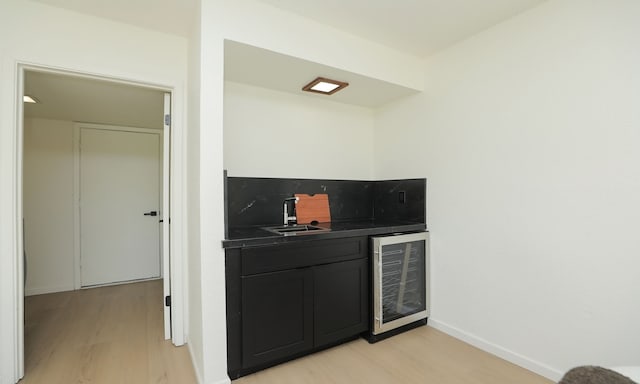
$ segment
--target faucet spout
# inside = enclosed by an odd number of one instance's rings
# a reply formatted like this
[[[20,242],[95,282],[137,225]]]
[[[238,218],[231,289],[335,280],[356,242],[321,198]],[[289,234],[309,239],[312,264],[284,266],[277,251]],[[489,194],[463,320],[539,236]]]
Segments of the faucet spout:
[[[289,225],[290,221],[294,222],[293,224],[297,224],[295,222],[297,220],[296,216],[294,214],[293,216],[289,215],[288,208],[288,202],[290,201],[294,201],[294,204],[298,202],[299,201],[299,197],[292,197],[284,199],[283,204],[283,216],[284,226]]]

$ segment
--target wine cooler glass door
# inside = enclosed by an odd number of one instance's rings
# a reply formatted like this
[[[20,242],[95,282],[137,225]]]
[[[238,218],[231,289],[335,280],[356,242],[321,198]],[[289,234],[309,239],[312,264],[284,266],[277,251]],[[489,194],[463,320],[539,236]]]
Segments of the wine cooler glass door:
[[[420,233],[374,238],[374,278],[375,283],[374,292],[375,320],[374,335],[426,317],[428,308],[427,285],[428,250],[426,233]]]

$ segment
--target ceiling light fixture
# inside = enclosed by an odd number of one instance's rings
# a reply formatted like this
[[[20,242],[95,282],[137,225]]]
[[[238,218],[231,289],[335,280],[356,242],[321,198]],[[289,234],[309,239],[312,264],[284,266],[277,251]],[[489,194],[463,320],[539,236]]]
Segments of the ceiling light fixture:
[[[340,90],[348,86],[350,83],[338,81],[321,77],[319,77],[314,80],[302,88],[303,91],[318,93],[322,94],[331,95]]]
[[[32,96],[24,95],[23,98],[23,102],[28,103],[38,103],[39,101],[33,97]]]

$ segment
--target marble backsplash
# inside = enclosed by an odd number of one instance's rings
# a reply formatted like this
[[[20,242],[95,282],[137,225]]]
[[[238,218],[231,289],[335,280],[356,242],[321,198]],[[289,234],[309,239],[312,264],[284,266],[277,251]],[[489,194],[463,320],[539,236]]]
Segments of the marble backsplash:
[[[415,179],[372,181],[307,179],[273,178],[226,177],[226,192],[225,199],[227,228],[239,228],[253,226],[282,224],[283,218],[283,200],[296,194],[313,194],[324,193],[328,194],[332,222],[367,220],[403,221],[425,223],[426,207],[426,179]]]

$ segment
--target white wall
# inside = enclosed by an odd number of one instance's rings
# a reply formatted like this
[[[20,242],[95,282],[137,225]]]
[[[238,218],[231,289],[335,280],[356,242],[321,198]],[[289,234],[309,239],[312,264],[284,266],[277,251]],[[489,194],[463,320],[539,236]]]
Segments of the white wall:
[[[200,170],[199,177],[200,207],[200,258],[202,299],[202,365],[199,369],[205,383],[227,382],[226,363],[226,340],[224,284],[224,252],[220,245],[224,235],[224,223],[222,170],[224,166],[223,154],[224,76],[224,40],[228,39],[376,78],[390,82],[418,89],[422,86],[423,73],[417,60],[389,49],[341,32],[323,25],[250,0],[204,0],[202,4],[201,35],[201,89],[199,106],[200,110]]]
[[[202,351],[197,352],[202,356],[201,365],[196,368],[201,374],[202,384],[221,383],[229,383],[226,365],[226,322],[224,256],[221,244],[224,234],[223,157],[222,111],[223,103],[224,39],[219,29],[227,15],[220,11],[218,1],[202,1],[201,8],[200,70],[199,123],[199,174],[193,178],[198,181],[200,241],[198,247],[200,264],[194,266],[200,273],[202,335],[201,340]]]
[[[67,121],[40,119],[24,119],[24,180],[23,184],[24,196],[25,246],[27,253],[27,269],[26,294],[29,295],[69,290],[74,290],[74,214],[73,191],[74,170],[73,145],[73,122]]]
[[[580,364],[615,365],[638,365],[640,338],[637,326],[640,322],[640,243],[637,231],[640,214],[640,111],[640,49],[640,2],[633,0],[553,0],[440,53],[427,63],[425,93],[397,103],[379,112],[375,125],[376,177],[428,177],[428,224],[432,238],[432,324],[556,380],[567,369]]]
[[[373,113],[372,109],[337,103],[332,101],[297,95],[226,81],[225,85],[224,100],[224,166],[231,176],[311,178],[354,179],[370,180],[372,174],[373,150]]]
[[[22,321],[17,314],[21,304],[17,300],[21,287],[15,280],[15,272],[21,268],[16,259],[21,253],[21,241],[18,237],[19,222],[17,218],[21,216],[22,197],[17,193],[22,182],[18,170],[20,155],[16,153],[16,148],[22,148],[21,136],[17,135],[18,117],[18,62],[49,66],[68,70],[133,80],[141,83],[162,85],[173,88],[174,103],[173,118],[178,143],[184,130],[185,86],[187,74],[187,39],[151,31],[76,13],[25,0],[2,0],[0,4],[0,100],[0,306],[4,310],[0,312],[0,383],[14,383],[18,377],[19,368],[14,358],[18,341],[14,336],[14,331]],[[174,229],[183,226],[179,213],[172,222]],[[181,189],[179,185],[171,199],[180,197]],[[176,209],[180,210],[181,204],[171,204]],[[185,170],[181,170],[175,175],[181,175]]]
[[[189,91],[188,120],[189,129],[186,137],[187,157],[186,178],[187,194],[187,214],[188,218],[187,229],[188,259],[187,267],[188,275],[188,306],[186,323],[187,331],[187,342],[199,383],[205,383],[203,373],[204,360],[203,352],[202,283],[202,273],[200,251],[200,115],[200,72],[201,68],[200,43],[200,17],[193,24],[188,49],[189,60],[188,87]]]
[[[218,9],[222,16],[217,27],[227,39],[335,68],[417,90],[422,90],[424,75],[421,65],[422,61],[410,55],[339,30],[311,19],[301,17],[297,15],[255,0],[203,0],[209,3],[217,3]]]

